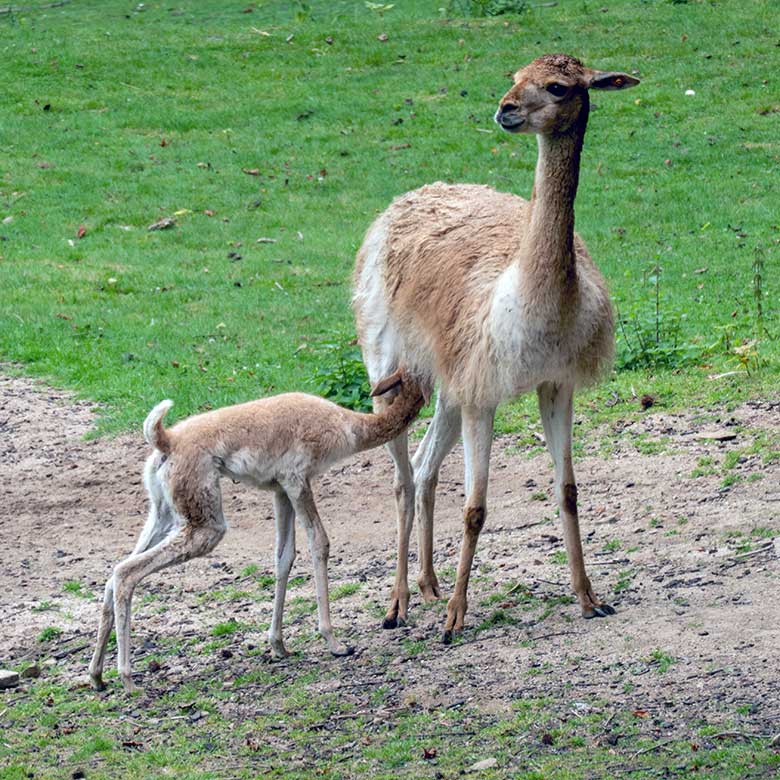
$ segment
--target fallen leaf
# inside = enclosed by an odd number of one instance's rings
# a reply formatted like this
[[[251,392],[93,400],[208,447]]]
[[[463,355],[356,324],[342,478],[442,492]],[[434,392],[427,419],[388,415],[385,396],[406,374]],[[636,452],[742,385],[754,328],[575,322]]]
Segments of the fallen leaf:
[[[639,718],[647,718],[650,714],[646,711],[641,709],[637,709],[632,712],[632,716]]]
[[[248,175],[254,176],[258,176],[261,175],[261,171],[259,169],[255,168],[250,169],[248,168],[242,168],[242,172]]]
[[[381,42],[385,42],[389,39],[387,34],[386,33],[382,33],[377,36],[377,40]]]
[[[83,224],[81,225],[80,225],[77,231],[77,238],[81,239],[82,238],[86,235],[86,228]]]
[[[434,746],[434,748],[423,748],[423,756],[424,760],[430,760],[436,758],[437,754],[437,750]]]

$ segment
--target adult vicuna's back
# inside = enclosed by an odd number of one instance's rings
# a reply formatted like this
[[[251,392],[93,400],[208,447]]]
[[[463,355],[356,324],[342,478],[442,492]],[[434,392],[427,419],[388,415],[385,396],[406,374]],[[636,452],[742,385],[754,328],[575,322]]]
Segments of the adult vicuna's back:
[[[395,462],[399,567],[384,626],[392,627],[406,620],[409,596],[406,567],[409,539],[415,513],[418,517],[420,588],[425,601],[441,595],[432,562],[432,531],[434,496],[440,464],[463,430],[466,466],[465,528],[455,590],[448,607],[444,641],[463,626],[469,575],[478,536],[484,522],[490,450],[496,405],[533,389],[537,391],[547,443],[555,465],[555,480],[573,586],[585,618],[615,612],[597,598],[586,575],[578,523],[576,489],[571,460],[572,397],[576,386],[592,381],[610,364],[613,350],[613,313],[605,282],[574,230],[574,201],[578,184],[580,157],[588,118],[590,89],[616,90],[634,86],[638,80],[624,73],[594,71],[568,55],[544,55],[516,73],[513,86],[501,100],[495,119],[507,132],[537,134],[538,160],[531,202],[481,186],[433,184],[399,197],[371,226],[356,259],[354,303],[359,336],[370,378],[379,377],[403,362],[430,383],[441,382],[435,416],[410,465],[405,434],[388,445]]]

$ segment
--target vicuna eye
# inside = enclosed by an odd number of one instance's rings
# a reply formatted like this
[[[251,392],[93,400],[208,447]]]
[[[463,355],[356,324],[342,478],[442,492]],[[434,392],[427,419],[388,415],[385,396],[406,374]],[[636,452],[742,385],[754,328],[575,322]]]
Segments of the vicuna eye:
[[[553,95],[557,97],[561,97],[568,92],[568,87],[564,85],[557,83],[552,83],[546,86],[546,90]]]

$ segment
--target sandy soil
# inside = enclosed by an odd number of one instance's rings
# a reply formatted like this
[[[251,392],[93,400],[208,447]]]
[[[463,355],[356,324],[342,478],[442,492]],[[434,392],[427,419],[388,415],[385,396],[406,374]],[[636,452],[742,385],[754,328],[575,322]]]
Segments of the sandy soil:
[[[331,537],[331,583],[361,582],[360,590],[334,603],[334,621],[341,635],[360,649],[342,668],[353,677],[381,674],[373,659],[396,649],[404,670],[391,681],[400,699],[435,707],[465,700],[488,711],[503,711],[519,696],[544,695],[601,700],[650,713],[659,734],[681,732],[689,722],[739,723],[754,734],[780,732],[780,685],[777,650],[780,645],[780,464],[747,452],[759,433],[780,434],[780,402],[755,402],[732,411],[674,415],[651,410],[632,422],[587,435],[591,451],[576,463],[586,558],[595,588],[618,610],[614,618],[583,621],[576,606],[553,601],[569,592],[567,568],[560,562],[562,543],[551,500],[551,469],[547,455],[521,453],[510,436],[495,440],[487,522],[477,553],[464,641],[446,649],[439,642],[445,602],[423,609],[414,593],[409,626],[392,632],[378,629],[392,579],[395,537],[390,460],[382,450],[365,454],[326,475],[319,484],[319,507]],[[37,639],[44,626],[60,626],[63,640],[91,643],[102,585],[114,564],[130,550],[146,515],[141,472],[146,452],[140,433],[111,440],[85,440],[95,420],[90,406],[28,379],[0,377],[0,614],[0,668],[52,651]],[[240,571],[250,564],[272,571],[271,496],[223,481],[230,532],[212,555],[152,577],[136,596],[133,642],[139,663],[145,643],[167,634],[191,636],[229,618],[256,624],[269,620],[271,602],[237,598],[204,608],[199,596],[247,581]],[[436,562],[449,592],[461,531],[462,451],[458,447],[443,467],[437,507]],[[286,637],[303,644],[305,661],[329,663],[314,632],[315,616],[307,614],[287,620]],[[203,658],[174,659],[138,682],[163,689],[193,673]],[[482,626],[500,608],[515,611],[523,593],[551,609],[528,608],[527,619]],[[66,653],[58,662],[73,679],[84,679],[88,649]],[[733,471],[742,480],[723,488],[722,462],[731,451],[744,452]],[[410,638],[430,645],[421,658],[407,658],[399,649]],[[293,574],[309,575],[311,568],[302,534]],[[691,472],[709,456],[717,473],[693,478]],[[499,603],[488,598],[515,582],[523,584]],[[309,578],[290,595],[314,596]],[[73,581],[82,583],[87,599],[65,588]],[[610,456],[594,454],[605,442],[613,444]],[[667,672],[657,673],[666,656],[673,658]],[[221,661],[226,676],[236,658]],[[155,593],[155,602],[144,603],[143,592]]]

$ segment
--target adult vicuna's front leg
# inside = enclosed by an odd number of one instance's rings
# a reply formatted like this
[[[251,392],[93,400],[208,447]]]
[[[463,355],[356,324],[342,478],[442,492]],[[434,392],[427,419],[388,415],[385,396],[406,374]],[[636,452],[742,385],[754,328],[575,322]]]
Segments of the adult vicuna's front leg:
[[[275,565],[276,571],[275,594],[272,619],[269,631],[269,641],[274,655],[279,658],[290,655],[284,645],[282,633],[283,614],[287,585],[291,568],[296,555],[295,544],[295,515],[293,507],[287,495],[281,491],[277,490],[274,495],[274,510],[276,530],[275,551]]]
[[[454,591],[448,605],[443,641],[447,643],[451,642],[453,633],[462,630],[465,614],[467,610],[467,590],[477,541],[485,521],[486,513],[486,500],[495,408],[485,409],[465,406],[462,410],[463,418],[463,433],[466,476],[466,502],[464,514],[464,530],[456,582]]]
[[[320,633],[326,641],[331,653],[335,656],[351,655],[355,649],[337,641],[334,635],[330,614],[327,564],[329,555],[329,540],[318,514],[310,486],[308,484],[296,490],[286,490],[297,517],[307,530],[311,555],[313,561]]]
[[[590,618],[614,614],[615,610],[610,606],[601,602],[596,596],[586,573],[579,526],[577,503],[577,490],[573,468],[572,457],[573,387],[544,383],[537,390],[540,411],[547,443],[555,468],[555,491],[563,523],[564,539],[570,570],[572,586],[581,606],[583,617]]]

